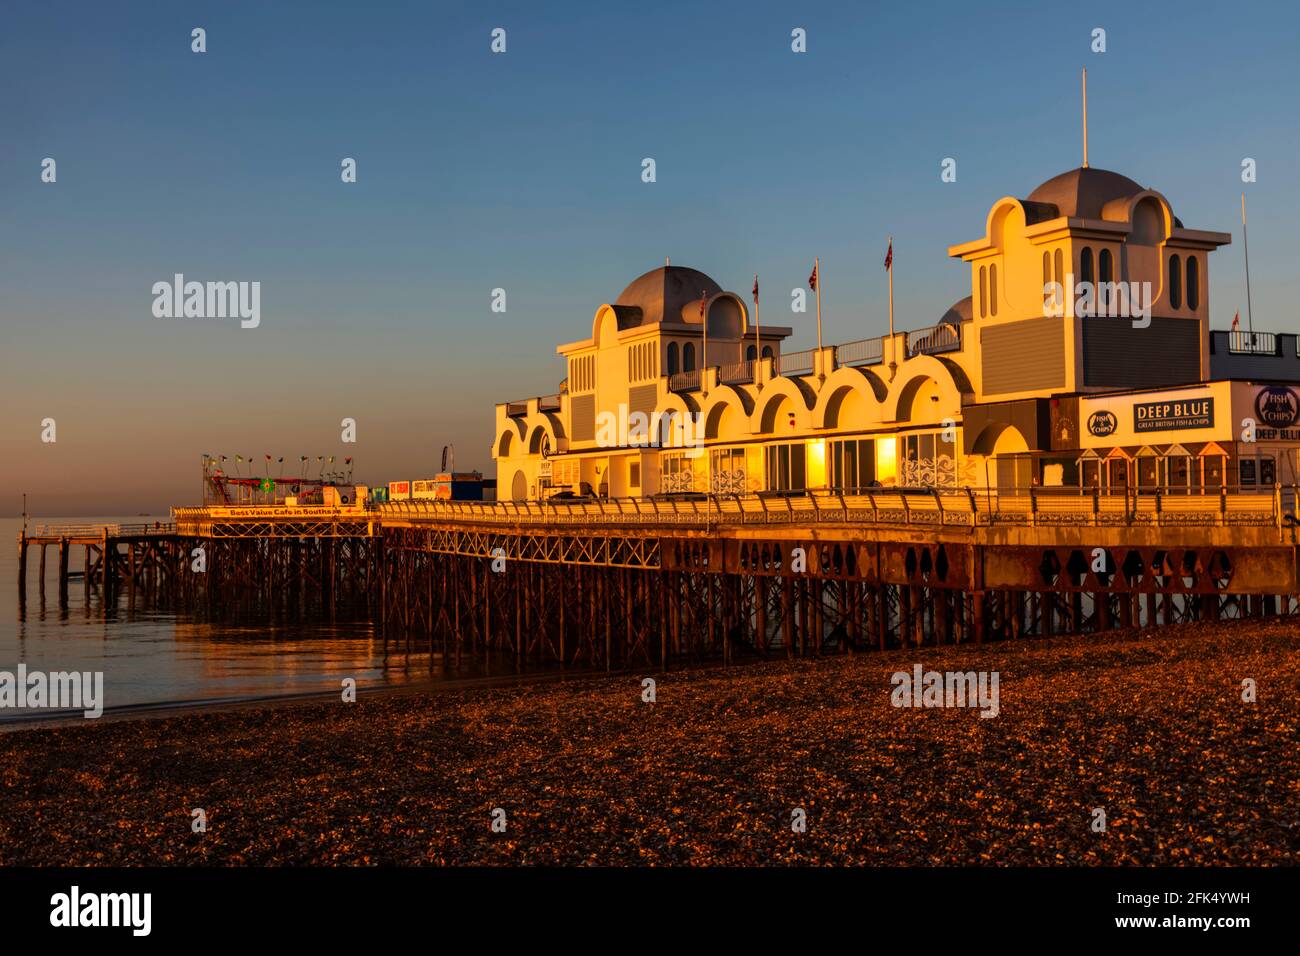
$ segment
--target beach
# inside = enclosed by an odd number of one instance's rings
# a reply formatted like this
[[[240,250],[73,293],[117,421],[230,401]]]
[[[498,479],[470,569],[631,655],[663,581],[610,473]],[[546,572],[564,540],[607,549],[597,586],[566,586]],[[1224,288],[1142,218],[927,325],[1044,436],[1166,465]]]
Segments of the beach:
[[[1285,619],[1185,625],[1154,631],[904,650],[820,659],[564,679],[514,686],[360,695],[358,699],[219,708],[0,733],[0,864],[7,865],[514,865],[1272,865],[1294,863],[1300,850],[1300,747],[1300,663],[1296,623]],[[999,707],[994,718],[973,707],[897,707],[892,674],[925,671],[998,673]],[[1255,681],[1256,701],[1243,702],[1242,680]],[[645,677],[654,678],[654,703],[643,700]],[[202,809],[207,831],[195,833],[193,811]]]

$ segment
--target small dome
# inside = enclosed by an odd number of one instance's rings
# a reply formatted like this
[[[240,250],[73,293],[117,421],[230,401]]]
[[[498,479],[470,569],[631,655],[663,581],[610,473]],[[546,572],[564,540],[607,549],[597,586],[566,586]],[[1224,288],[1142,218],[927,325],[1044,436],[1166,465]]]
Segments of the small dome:
[[[967,296],[954,304],[941,316],[938,324],[948,324],[957,325],[972,320],[972,296]]]
[[[641,325],[680,319],[683,307],[690,302],[699,302],[702,293],[710,297],[721,292],[721,287],[706,274],[687,267],[664,266],[643,274],[628,285],[613,303],[617,310],[621,307],[640,309]]]
[[[1102,219],[1102,208],[1112,200],[1131,196],[1143,191],[1143,187],[1127,177],[1111,171],[1089,167],[1080,167],[1061,174],[1041,184],[1028,197],[1029,202],[1054,206],[1058,216],[1089,219]]]

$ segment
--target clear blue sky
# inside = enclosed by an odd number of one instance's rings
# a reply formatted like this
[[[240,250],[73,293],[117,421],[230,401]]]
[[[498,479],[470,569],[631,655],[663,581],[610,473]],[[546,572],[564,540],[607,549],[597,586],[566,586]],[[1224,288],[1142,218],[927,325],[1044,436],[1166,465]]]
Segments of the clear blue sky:
[[[967,290],[967,273],[945,248],[980,236],[990,203],[1080,164],[1079,67],[1089,67],[1090,160],[1162,191],[1187,226],[1233,232],[1235,243],[1210,258],[1212,324],[1223,328],[1245,303],[1238,212],[1241,158],[1257,159],[1260,179],[1248,189],[1255,327],[1296,331],[1296,278],[1287,237],[1300,205],[1296,175],[1300,13],[1293,3],[876,3],[305,3],[222,2],[8,3],[0,14],[0,192],[5,218],[0,234],[0,512],[16,513],[24,489],[40,513],[136,512],[195,498],[200,453],[356,456],[359,478],[374,482],[433,473],[442,444],[455,442],[458,466],[489,468],[493,403],[555,391],[564,371],[553,346],[588,335],[594,309],[667,255],[744,294],[760,271],[770,321],[796,325],[795,348],[815,344],[811,317],[788,313],[789,294],[821,255],[827,342],[879,334],[885,326],[884,236],[895,235],[898,326],[927,326]],[[262,327],[243,331],[234,320],[153,319],[151,287],[179,272],[198,280],[260,280]],[[358,444],[340,444],[340,418],[358,420]],[[358,159],[359,183],[340,183],[341,158]],[[489,52],[492,28],[507,29],[508,53]],[[808,53],[790,52],[792,28],[808,30]],[[192,27],[206,28],[208,53],[190,52]],[[57,444],[40,443],[40,421],[56,418]],[[1107,29],[1107,53],[1090,53],[1091,29]],[[57,159],[58,183],[39,182],[44,157]],[[942,158],[958,160],[957,183],[939,181]],[[492,288],[507,289],[508,312],[489,311]],[[641,183],[641,159],[656,158],[658,182]]]

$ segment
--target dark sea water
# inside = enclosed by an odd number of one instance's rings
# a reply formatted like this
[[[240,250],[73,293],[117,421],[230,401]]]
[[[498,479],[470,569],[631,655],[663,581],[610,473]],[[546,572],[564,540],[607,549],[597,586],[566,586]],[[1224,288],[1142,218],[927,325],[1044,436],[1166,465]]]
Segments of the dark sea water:
[[[75,577],[69,583],[67,608],[58,606],[57,547],[48,548],[45,601],[42,606],[39,583],[39,548],[29,549],[26,608],[20,610],[17,585],[17,540],[22,520],[0,518],[0,671],[14,672],[21,661],[32,671],[103,671],[106,712],[149,705],[292,696],[341,691],[341,680],[351,676],[362,690],[431,680],[428,653],[408,657],[390,641],[386,658],[383,642],[370,623],[317,623],[269,626],[225,625],[191,621],[177,614],[128,607],[125,594],[119,596],[115,607],[105,607],[96,591]],[[29,534],[37,524],[166,521],[167,516],[125,516],[93,519],[28,518]],[[33,711],[0,708],[0,726],[33,719]],[[82,569],[82,548],[72,549],[69,570]],[[434,679],[446,679],[437,660]],[[478,676],[463,672],[457,678]]]

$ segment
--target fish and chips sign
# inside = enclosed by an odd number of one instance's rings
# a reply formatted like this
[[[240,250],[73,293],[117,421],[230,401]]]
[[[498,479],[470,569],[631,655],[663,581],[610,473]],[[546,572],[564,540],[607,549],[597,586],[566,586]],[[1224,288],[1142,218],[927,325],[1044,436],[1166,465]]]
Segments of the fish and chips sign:
[[[1149,432],[1209,428],[1214,427],[1214,401],[1212,397],[1200,397],[1189,399],[1135,403],[1133,407],[1133,431],[1140,434]]]
[[[1129,446],[1172,443],[1178,441],[1207,441],[1228,438],[1231,414],[1218,412],[1233,409],[1227,382],[1217,383],[1202,389],[1153,392],[1093,398],[1085,397],[1080,399],[1081,447]]]

